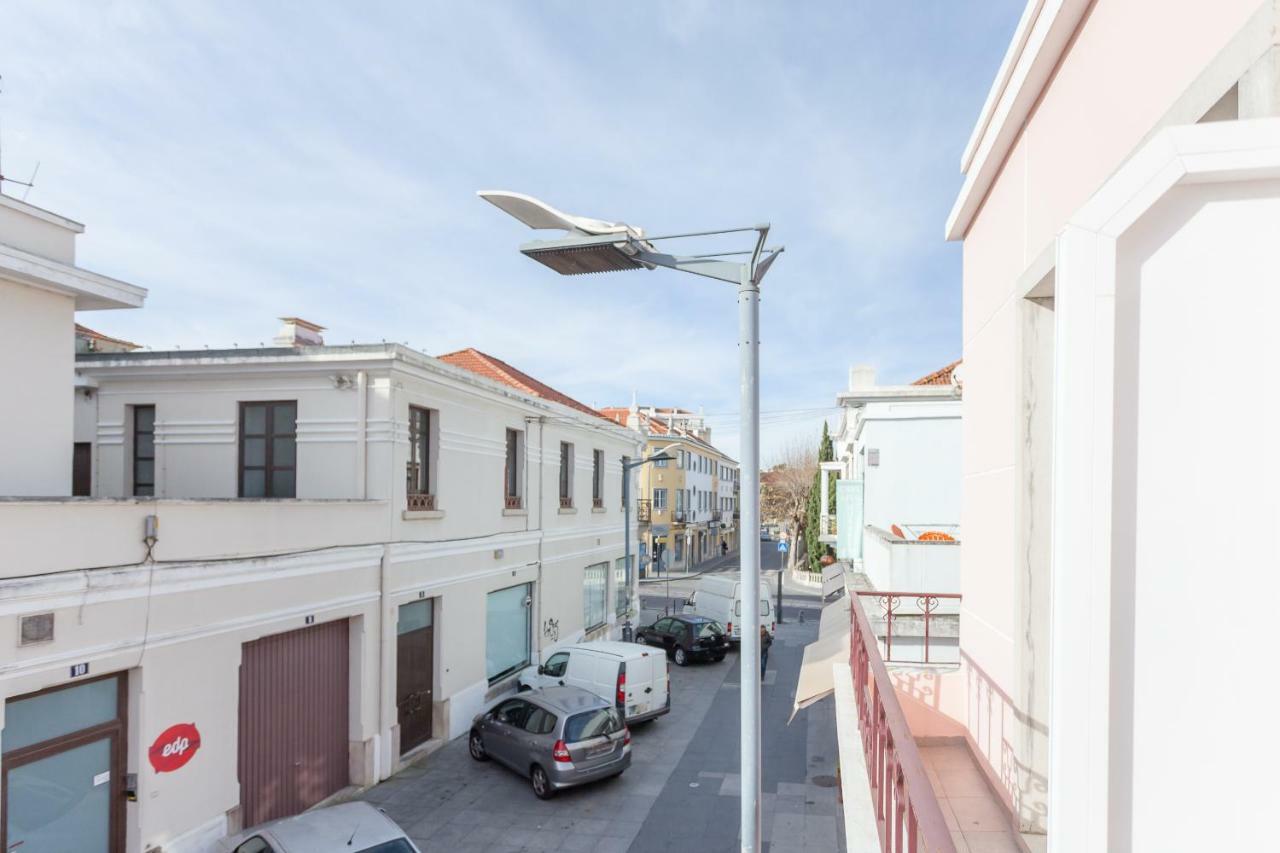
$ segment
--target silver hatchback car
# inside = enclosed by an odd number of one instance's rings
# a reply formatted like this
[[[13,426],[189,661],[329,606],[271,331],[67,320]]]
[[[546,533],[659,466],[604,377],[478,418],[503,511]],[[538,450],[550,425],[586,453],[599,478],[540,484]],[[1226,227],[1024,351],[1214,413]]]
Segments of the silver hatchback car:
[[[548,687],[528,691],[502,701],[474,718],[469,737],[469,752],[477,762],[492,759],[529,778],[536,797],[547,800],[560,789],[619,775],[629,767],[631,760],[631,734],[616,708],[601,697],[577,687]]]

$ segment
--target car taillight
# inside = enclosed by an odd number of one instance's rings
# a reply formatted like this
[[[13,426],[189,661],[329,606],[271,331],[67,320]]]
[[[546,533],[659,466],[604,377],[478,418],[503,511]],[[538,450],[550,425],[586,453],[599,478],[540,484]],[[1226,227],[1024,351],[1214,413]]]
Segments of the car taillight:
[[[616,687],[616,705],[621,710],[625,709],[626,700],[625,693],[626,679],[625,664],[621,664],[618,671]]]
[[[564,741],[561,739],[555,743],[552,754],[555,761],[565,763],[571,762],[571,756]]]
[[[734,623],[731,622],[727,623],[727,632],[731,635],[733,631],[733,624]]]
[[[625,747],[631,744],[631,735],[628,727],[624,731],[624,738],[623,743]]]

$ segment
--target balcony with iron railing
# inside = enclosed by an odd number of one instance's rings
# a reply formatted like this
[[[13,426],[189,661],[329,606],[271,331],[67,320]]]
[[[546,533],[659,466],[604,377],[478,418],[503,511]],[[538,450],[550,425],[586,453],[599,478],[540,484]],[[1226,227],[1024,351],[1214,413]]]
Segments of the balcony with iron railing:
[[[797,712],[835,690],[845,824],[850,851],[879,848],[886,853],[980,849],[1003,851],[1023,851],[1014,818],[1000,793],[1000,779],[964,738],[965,727],[937,702],[962,690],[975,673],[960,671],[959,625],[960,593],[923,591],[882,591],[873,589],[866,577],[842,561],[824,570],[824,596],[843,591],[844,595],[822,609],[817,641],[806,648],[795,698]]]
[[[934,853],[955,853],[957,846],[898,697],[893,681],[881,652],[881,639],[862,607],[863,595],[850,595],[850,665],[858,727],[869,787],[871,808],[878,831],[881,849],[887,853],[927,851]]]

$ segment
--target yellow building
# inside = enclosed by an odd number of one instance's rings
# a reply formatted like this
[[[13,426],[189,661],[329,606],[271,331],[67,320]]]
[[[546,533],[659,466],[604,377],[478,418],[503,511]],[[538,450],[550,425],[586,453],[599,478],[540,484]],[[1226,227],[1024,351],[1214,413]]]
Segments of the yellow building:
[[[642,576],[653,575],[660,566],[673,571],[688,571],[739,548],[739,467],[737,462],[710,443],[710,431],[701,416],[678,408],[639,407],[633,404],[630,408],[619,407],[602,409],[602,414],[645,435],[647,457],[666,449],[671,459],[652,463],[638,468],[637,502]]]

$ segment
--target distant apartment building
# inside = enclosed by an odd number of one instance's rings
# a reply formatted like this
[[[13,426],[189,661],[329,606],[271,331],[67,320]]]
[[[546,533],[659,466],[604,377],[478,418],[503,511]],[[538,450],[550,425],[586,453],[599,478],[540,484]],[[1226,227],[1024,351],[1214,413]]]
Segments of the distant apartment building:
[[[272,347],[154,352],[75,325],[76,311],[142,306],[146,291],[74,267],[73,241],[80,225],[0,196],[0,357],[25,373],[8,399],[23,416],[0,418],[6,452],[0,474],[0,627],[9,647],[0,658],[0,733],[6,850],[206,851],[228,831],[299,811],[349,789],[374,784],[440,741],[461,734],[486,701],[515,688],[515,675],[567,642],[617,635],[635,594],[624,582],[621,460],[639,456],[643,437],[494,357],[471,349],[436,358],[393,344],[330,346],[315,323],[287,317]]]
[[[739,464],[710,443],[711,431],[701,416],[679,408],[643,407],[633,404],[630,408],[616,407],[601,409],[606,416],[644,435],[646,443],[645,456],[654,455],[666,448],[672,460],[656,462],[638,469],[642,567],[648,575],[663,567],[684,572],[720,555],[723,550],[737,551],[741,541],[739,518]]]

